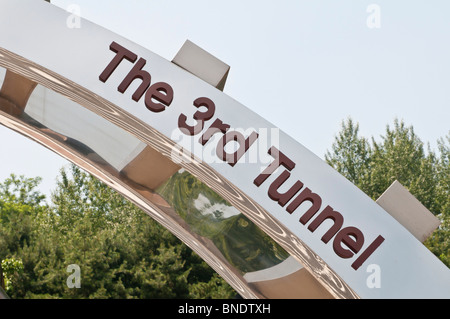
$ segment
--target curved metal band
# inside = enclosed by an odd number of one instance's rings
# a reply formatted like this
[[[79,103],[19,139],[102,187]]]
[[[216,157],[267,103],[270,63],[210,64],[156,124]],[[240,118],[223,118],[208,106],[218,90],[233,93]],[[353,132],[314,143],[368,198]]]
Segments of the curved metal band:
[[[0,121],[3,125],[32,139],[72,162],[98,178],[136,204],[185,243],[198,254],[214,269],[242,296],[246,298],[265,298],[256,287],[245,280],[234,267],[218,253],[217,248],[205,238],[199,236],[187,230],[177,215],[166,206],[158,204],[158,197],[147,190],[140,189],[126,180],[117,172],[88,158],[59,139],[55,135],[40,131],[35,127],[24,122],[17,116],[1,112]],[[274,218],[250,198],[200,160],[191,158],[190,162],[181,162],[180,165],[214,190],[252,220],[257,225],[279,243],[291,254],[307,265],[312,266],[310,269],[335,298],[353,298],[358,297],[320,258],[294,235],[277,222]],[[165,156],[169,159],[175,143],[147,125],[132,117],[118,107],[89,91],[51,71],[44,68],[3,49],[0,49],[0,65],[35,82],[43,85],[69,98],[118,126],[128,131]],[[323,292],[323,296],[328,294]]]

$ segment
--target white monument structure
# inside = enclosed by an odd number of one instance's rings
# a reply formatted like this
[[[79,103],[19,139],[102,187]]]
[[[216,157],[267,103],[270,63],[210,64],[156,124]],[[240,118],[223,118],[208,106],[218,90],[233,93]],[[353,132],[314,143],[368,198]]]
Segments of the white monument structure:
[[[82,20],[83,27],[75,30],[65,27],[66,12],[44,1],[28,0],[0,0],[0,120],[1,124],[39,143],[94,175],[137,205],[188,245],[212,267],[244,298],[450,298],[450,270],[421,243],[440,223],[397,182],[376,203],[310,151],[264,119],[222,92],[229,70],[228,66],[188,40],[173,60],[169,61],[130,41],[88,21]],[[378,286],[367,283],[372,271],[381,271],[382,284]]]

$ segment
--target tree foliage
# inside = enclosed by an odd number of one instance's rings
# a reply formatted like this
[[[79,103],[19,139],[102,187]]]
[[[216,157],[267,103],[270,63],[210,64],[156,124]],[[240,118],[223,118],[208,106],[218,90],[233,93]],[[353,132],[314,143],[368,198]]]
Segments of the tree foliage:
[[[359,125],[350,118],[342,122],[341,131],[336,135],[335,140],[330,150],[325,154],[325,160],[333,167],[367,194],[375,201],[396,179],[404,186],[426,207],[441,220],[442,224],[424,244],[449,267],[450,265],[449,221],[450,215],[450,134],[445,138],[439,139],[437,153],[428,146],[426,150],[424,144],[415,133],[413,127],[405,125],[403,121],[395,120],[392,127],[387,124],[385,133],[378,142],[373,136],[370,143],[368,139],[359,136]]]
[[[23,263],[20,259],[18,260],[14,258],[10,258],[1,261],[0,267],[2,272],[1,281],[2,279],[1,287],[5,289],[7,293],[12,293],[18,276],[23,272]]]
[[[40,179],[27,179],[13,176],[0,185],[0,211],[2,218],[0,225],[0,259],[17,258],[23,262],[23,271],[16,273],[12,284],[14,289],[8,291],[13,298],[215,298],[230,298],[236,293],[198,256],[163,227],[158,224],[134,205],[93,177],[72,165],[70,172],[62,171],[50,205],[44,204],[42,195],[34,189]],[[65,284],[68,276],[67,267],[72,264],[78,265],[81,270],[81,289],[71,289]]]

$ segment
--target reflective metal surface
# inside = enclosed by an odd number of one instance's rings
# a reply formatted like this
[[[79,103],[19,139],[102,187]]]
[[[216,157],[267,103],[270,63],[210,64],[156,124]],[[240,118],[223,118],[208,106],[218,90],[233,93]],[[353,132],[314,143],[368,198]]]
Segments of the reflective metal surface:
[[[152,217],[174,233],[203,258],[245,298],[265,298],[265,293],[244,279],[243,275],[272,267],[288,258],[289,254],[234,207],[187,171],[173,164],[163,164],[155,168],[154,157],[144,158],[141,154],[148,154],[148,146],[127,132],[61,95],[41,86],[37,85],[22,108],[16,106],[12,112],[11,103],[0,91],[0,123],[41,143],[106,182],[137,204]],[[148,178],[141,182],[128,174],[130,162],[135,164],[134,169],[142,174],[148,169],[160,171],[169,169],[168,178],[155,189],[146,185],[156,185]],[[17,81],[10,73],[0,68],[0,84],[5,89],[7,82],[2,79],[6,74],[10,81]],[[324,297],[332,297],[325,290]],[[296,297],[294,292],[290,297]]]
[[[1,286],[0,289],[0,299],[9,299],[8,295],[4,291]]]

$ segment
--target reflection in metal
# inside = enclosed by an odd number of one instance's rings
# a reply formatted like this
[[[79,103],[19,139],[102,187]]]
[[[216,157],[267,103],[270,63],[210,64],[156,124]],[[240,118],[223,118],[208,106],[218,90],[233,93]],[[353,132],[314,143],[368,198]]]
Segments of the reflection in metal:
[[[9,299],[9,297],[3,289],[4,288],[0,287],[0,300],[3,299]]]
[[[315,297],[328,298],[332,297],[307,271],[282,248],[243,214],[210,188],[193,176],[132,135],[98,115],[59,94],[9,71],[0,71],[0,82],[2,86],[0,93],[0,123],[40,143],[84,169],[117,190],[177,236],[197,253],[231,285],[243,298],[262,298]],[[275,278],[268,280],[255,280],[260,272],[282,264],[289,260],[289,265],[293,266],[296,274],[302,273],[311,280],[317,289],[309,287],[306,292],[300,287],[286,294],[286,290],[269,288],[264,282],[280,286],[287,277],[292,284],[297,282],[292,274],[280,281]],[[321,294],[311,294],[318,290]]]
[[[316,299],[333,298],[322,285],[321,285],[309,274],[307,270],[300,265],[293,257],[288,257],[285,261],[275,266],[258,271],[248,273],[244,275],[244,279],[248,282],[250,286],[259,291],[262,291],[267,298],[276,299],[294,298],[303,299],[308,299],[312,298]]]
[[[241,213],[213,191],[185,170],[174,174],[164,185],[157,189],[157,193],[161,194],[189,226],[191,231],[212,241],[217,248],[229,263],[235,267],[242,274],[271,267],[285,260],[289,255],[277,244]]]

